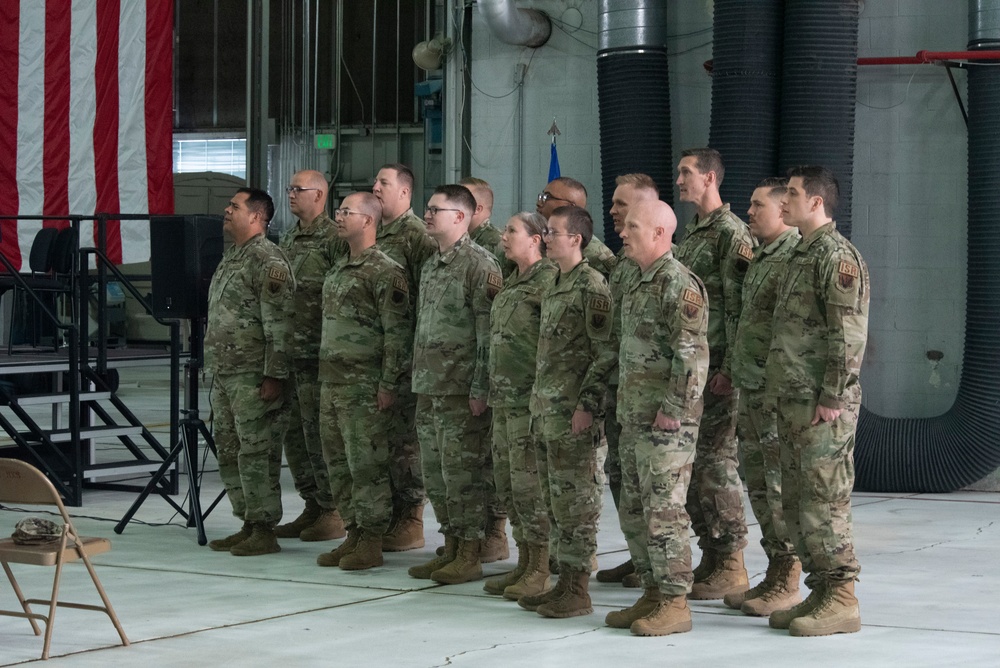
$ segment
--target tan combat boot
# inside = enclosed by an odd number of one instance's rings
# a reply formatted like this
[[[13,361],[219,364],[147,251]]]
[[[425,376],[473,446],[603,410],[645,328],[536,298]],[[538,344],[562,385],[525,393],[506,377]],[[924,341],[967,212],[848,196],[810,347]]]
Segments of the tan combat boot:
[[[300,540],[310,542],[314,542],[330,540],[342,538],[347,534],[344,523],[339,513],[336,509],[322,509],[319,515],[313,523],[302,530],[299,535]]]
[[[458,540],[455,536],[446,535],[443,555],[437,557],[424,564],[414,566],[408,569],[408,574],[412,577],[420,579],[430,579],[432,573],[445,566],[456,558],[458,545]],[[383,541],[383,550],[385,549]]]
[[[596,571],[596,581],[604,583],[613,583],[622,582],[624,577],[634,573],[635,569],[633,561],[630,559],[610,569],[604,569]]]
[[[613,628],[630,629],[634,622],[652,613],[663,599],[662,594],[657,587],[645,588],[644,593],[632,607],[608,613],[605,620],[606,625]]]
[[[789,631],[791,636],[802,637],[824,636],[841,633],[852,633],[860,631],[861,624],[859,604],[854,592],[854,580],[847,581],[826,581],[824,588],[824,594],[818,603],[805,615],[797,617],[790,622]]]
[[[744,566],[742,549],[730,554],[715,554],[715,569],[701,581],[695,580],[688,598],[695,600],[706,600],[723,599],[726,594],[748,590],[749,584],[748,576]]]
[[[801,564],[795,556],[788,556],[772,560],[768,567],[764,582],[747,592],[745,599],[740,608],[743,613],[752,616],[769,616],[772,612],[789,609],[803,600],[799,594],[799,581],[801,573]],[[770,577],[768,588],[760,589],[767,582]]]
[[[321,554],[317,557],[317,564],[322,567],[335,567],[339,566],[340,560],[355,550],[360,538],[360,531],[355,525],[348,528],[347,539],[339,546],[332,551]]]
[[[339,560],[339,567],[343,570],[364,570],[383,565],[382,540],[382,534],[361,530],[359,539],[355,548]]]
[[[523,608],[530,611],[536,611],[539,606],[561,596],[568,587],[569,582],[567,577],[564,574],[560,573],[555,586],[548,590],[538,594],[522,596],[518,601],[518,605]]]
[[[224,551],[228,552],[235,545],[250,537],[252,530],[252,523],[244,522],[243,526],[238,532],[224,538],[210,541],[207,546],[214,551]]]
[[[714,570],[717,555],[714,550],[709,547],[705,547],[702,551],[700,561],[698,565],[694,567],[693,572],[694,582],[700,582],[709,576]]]
[[[626,588],[639,588],[642,586],[640,577],[635,573],[630,573],[632,574],[625,575],[622,580],[622,586]]]
[[[251,534],[248,538],[233,546],[230,551],[233,556],[258,556],[280,552],[281,550],[274,532],[274,524],[263,522],[253,522]]]
[[[298,538],[303,529],[313,524],[319,516],[322,509],[316,500],[312,498],[305,499],[305,507],[298,517],[290,522],[279,525],[275,528],[275,535],[279,538]]]
[[[518,557],[518,563],[514,570],[501,576],[491,578],[486,580],[483,588],[486,593],[494,595],[503,595],[506,588],[518,582],[524,574],[529,562],[529,549],[527,545],[523,543],[517,543]],[[484,563],[481,557],[481,562]]]
[[[821,601],[825,587],[825,583],[820,580],[810,592],[806,599],[800,603],[786,610],[781,610],[773,612],[769,617],[769,624],[770,628],[779,629],[788,629],[792,621],[797,618],[809,614]]]
[[[633,622],[630,628],[632,634],[640,636],[660,636],[691,631],[692,625],[691,616],[686,597],[682,595],[676,596],[664,596],[653,611],[648,615]]]
[[[448,564],[431,573],[430,578],[435,581],[444,584],[459,584],[483,578],[480,554],[482,541],[478,539],[473,540],[460,540],[457,549],[455,558]]]
[[[524,572],[518,581],[506,588],[503,593],[504,598],[517,601],[526,596],[536,596],[546,591],[549,579],[548,560],[548,545],[540,546],[525,547],[529,555],[528,563]]]
[[[491,517],[487,524],[485,535],[481,548],[480,559],[481,563],[491,563],[508,559],[510,555],[509,545],[505,529],[506,523],[506,518],[495,517]]]
[[[424,506],[419,504],[403,508],[397,521],[391,526],[389,531],[383,536],[382,547],[383,551],[390,552],[406,551],[420,548],[425,545],[423,518]]]
[[[566,576],[568,580],[568,585],[562,595],[538,606],[535,611],[542,616],[552,618],[566,618],[590,614],[594,611],[588,589],[589,588],[590,571],[569,571]]]

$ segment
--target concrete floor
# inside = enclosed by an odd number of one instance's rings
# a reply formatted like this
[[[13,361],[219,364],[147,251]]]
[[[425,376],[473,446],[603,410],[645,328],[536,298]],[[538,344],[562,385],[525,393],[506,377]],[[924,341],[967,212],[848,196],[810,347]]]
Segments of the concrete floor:
[[[265,666],[269,665],[518,666],[696,665],[784,666],[1000,666],[1000,628],[995,611],[1000,592],[996,555],[1000,552],[1000,494],[966,491],[947,495],[855,495],[854,508],[856,544],[863,571],[857,590],[864,624],[861,633],[803,640],[768,628],[766,619],[746,617],[716,601],[691,603],[695,627],[690,633],[660,638],[640,638],[603,626],[605,613],[634,603],[639,591],[590,581],[595,614],[564,620],[545,619],[483,592],[481,582],[448,587],[407,577],[406,568],[429,559],[442,540],[428,506],[425,549],[387,555],[384,567],[358,573],[316,567],[314,557],[338,544],[283,540],[281,554],[241,559],[197,545],[196,536],[160,497],[149,498],[120,536],[112,530],[136,496],[124,492],[87,491],[83,507],[70,509],[81,533],[111,537],[114,550],[93,560],[133,645],[120,648],[112,625],[98,613],[60,610],[55,626],[50,664],[70,666]],[[0,667],[38,660],[42,644],[24,620],[0,617]],[[164,385],[156,373],[132,372],[123,378],[123,393],[143,412],[163,421]],[[600,565],[609,568],[628,557],[607,493],[599,540]],[[65,570],[62,598],[97,601],[83,567],[75,563]],[[28,596],[45,597],[51,582],[51,569],[22,567],[14,570]],[[240,526],[225,500],[205,522],[210,539],[228,535]],[[761,578],[766,563],[753,525],[745,561],[753,583]],[[285,470],[283,499],[287,516],[294,516],[302,508]],[[201,498],[207,505],[221,489],[217,474],[206,472]],[[9,532],[26,511],[0,510],[0,532]],[[513,568],[516,555],[509,561],[483,567],[488,576]],[[0,584],[0,607],[15,606],[8,584]]]

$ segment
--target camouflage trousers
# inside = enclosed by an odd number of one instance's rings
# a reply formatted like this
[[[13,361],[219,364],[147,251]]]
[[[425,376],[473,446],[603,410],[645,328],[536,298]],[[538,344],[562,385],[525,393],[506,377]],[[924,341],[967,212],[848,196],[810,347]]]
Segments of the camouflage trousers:
[[[399,382],[401,387],[389,414],[390,430],[389,438],[390,448],[390,476],[393,509],[397,512],[411,506],[422,506],[426,499],[421,462],[421,451],[415,421],[417,398],[410,388],[410,381],[408,377]]]
[[[503,507],[508,508],[514,540],[518,543],[539,547],[547,544],[550,530],[548,512],[539,477],[537,447],[531,432],[531,417],[527,407],[494,407],[493,411],[492,434],[492,460],[496,494]]]
[[[855,431],[860,405],[860,391],[858,401],[849,403],[835,421],[811,426],[818,400],[780,397],[776,400],[782,474],[782,503],[789,534],[807,575],[806,584],[812,587],[817,581],[854,580],[860,571],[853,544],[852,529],[851,494],[854,482],[854,459]]]
[[[418,394],[417,399],[416,428],[420,441],[420,450],[424,484],[442,533],[464,540],[475,540],[484,538],[487,512],[487,462],[491,457],[487,436],[491,418],[489,410],[478,416],[472,416],[468,395],[451,395],[437,396]]]
[[[361,380],[349,385],[323,382],[321,393],[320,431],[322,436],[323,454],[327,465],[333,500],[347,526],[356,526],[376,534],[384,534],[389,526],[392,507],[389,468],[390,457],[389,436],[391,426],[384,413],[378,411],[376,399],[378,390],[378,380]]]
[[[294,481],[295,489],[303,500],[313,499],[324,509],[334,509],[319,430],[320,384],[318,376],[318,359],[308,360],[296,360],[293,365],[293,372],[288,381],[291,393],[289,418],[284,443],[284,454]]]
[[[215,375],[211,398],[214,420],[214,431],[220,475],[235,516],[243,521],[276,524],[282,517],[280,484],[281,446],[286,428],[289,409],[287,386],[279,398],[270,402],[263,402],[258,394],[262,378],[260,374]]]
[[[610,389],[606,405],[607,409],[605,414],[604,429],[608,450],[605,468],[610,489],[615,506],[619,508],[622,483],[622,465],[619,451],[622,426],[617,420],[617,385],[613,385]]]
[[[781,465],[774,400],[759,389],[740,389],[739,410],[737,430],[751,509],[759,524],[762,534],[761,544],[769,560],[796,554],[784,520],[782,505]]]
[[[597,425],[580,434],[571,434],[571,416],[569,412],[564,414],[532,415],[532,432],[537,443],[539,477],[551,527],[550,553],[556,557],[561,569],[590,572],[593,558],[596,554],[598,524],[602,508],[604,477],[602,468],[605,453],[599,446]]]
[[[690,591],[693,580],[691,562],[690,519],[685,506],[695,455],[698,427],[684,424],[678,432],[668,432],[648,426],[624,425],[621,436],[622,488],[618,511],[620,523],[635,567],[644,587],[656,587],[668,596],[684,596]]]
[[[743,505],[743,487],[738,474],[737,455],[737,444],[735,436],[738,399],[737,390],[726,396],[717,396],[705,387],[704,396],[704,410],[701,420],[691,482],[688,489],[687,508],[699,545],[703,550],[709,548],[723,554],[729,554],[745,548],[747,530]],[[709,371],[709,379],[716,373],[714,369]]]

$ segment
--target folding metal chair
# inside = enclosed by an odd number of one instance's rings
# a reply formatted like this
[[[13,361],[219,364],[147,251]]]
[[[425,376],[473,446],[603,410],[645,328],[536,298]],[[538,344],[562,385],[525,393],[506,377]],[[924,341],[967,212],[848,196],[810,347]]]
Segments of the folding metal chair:
[[[0,503],[56,506],[63,522],[61,537],[49,543],[25,545],[16,543],[10,538],[0,540],[0,561],[22,610],[0,610],[0,615],[24,618],[29,620],[35,635],[41,635],[36,619],[43,621],[46,626],[41,659],[48,659],[51,638],[57,607],[104,612],[109,616],[124,645],[130,645],[127,638],[90,560],[90,556],[111,550],[110,541],[103,538],[81,537],[74,527],[58,493],[50,481],[36,468],[20,460],[0,459]],[[67,602],[58,600],[63,564],[82,559],[104,606]],[[56,567],[50,599],[25,599],[9,565],[15,563]],[[48,605],[48,614],[34,613],[30,605]]]

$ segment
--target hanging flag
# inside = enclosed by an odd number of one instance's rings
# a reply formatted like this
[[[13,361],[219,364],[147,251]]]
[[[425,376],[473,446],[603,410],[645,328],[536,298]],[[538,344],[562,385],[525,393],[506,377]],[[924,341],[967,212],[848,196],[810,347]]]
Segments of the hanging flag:
[[[0,0],[0,97],[0,215],[87,215],[97,213],[173,213],[172,136],[173,3],[159,0]],[[149,259],[149,230],[145,222],[109,222],[106,241],[109,256],[117,263],[140,262]],[[17,267],[24,265],[40,221],[0,221],[0,251]],[[93,225],[87,222],[81,232],[81,244],[90,239],[98,246]]]
[[[548,182],[555,180],[561,176],[557,150],[556,140],[554,136],[553,136],[551,144],[549,173],[548,176]]]

